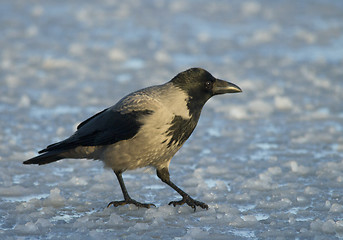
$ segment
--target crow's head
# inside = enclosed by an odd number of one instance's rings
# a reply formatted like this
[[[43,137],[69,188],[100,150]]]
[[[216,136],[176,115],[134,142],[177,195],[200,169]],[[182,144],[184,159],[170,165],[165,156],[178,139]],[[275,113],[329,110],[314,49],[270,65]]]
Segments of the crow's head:
[[[196,104],[197,105],[204,105],[208,99],[215,95],[229,93],[234,93],[242,91],[238,86],[232,83],[222,80],[218,79],[214,77],[207,71],[203,69],[199,68],[192,68],[180,73],[174,77],[171,81],[174,85],[178,87],[187,93],[189,97],[190,105]]]

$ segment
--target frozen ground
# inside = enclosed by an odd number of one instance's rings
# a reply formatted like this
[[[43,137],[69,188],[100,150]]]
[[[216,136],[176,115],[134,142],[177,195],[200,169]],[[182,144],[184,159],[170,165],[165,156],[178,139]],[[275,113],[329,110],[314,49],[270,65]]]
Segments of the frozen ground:
[[[0,239],[249,239],[343,239],[343,2],[339,0],[290,1],[286,0],[238,1],[169,1],[165,0],[129,1],[72,1],[1,0],[0,8]],[[105,208],[108,202],[123,198],[113,172],[103,168],[101,162],[81,160],[66,160],[43,166],[25,166],[21,163],[49,144],[69,136],[80,121],[114,103],[127,93],[143,87],[166,82],[177,73],[193,66],[204,67],[218,77],[232,81],[242,87],[244,93],[215,97],[205,107],[202,117],[194,134],[171,162],[171,176],[179,186],[196,198],[209,203],[210,209],[193,212],[189,206],[171,207],[166,204],[179,196],[157,178],[153,171],[139,170],[124,174],[128,190],[135,199],[156,204],[157,208],[141,209],[131,206]]]

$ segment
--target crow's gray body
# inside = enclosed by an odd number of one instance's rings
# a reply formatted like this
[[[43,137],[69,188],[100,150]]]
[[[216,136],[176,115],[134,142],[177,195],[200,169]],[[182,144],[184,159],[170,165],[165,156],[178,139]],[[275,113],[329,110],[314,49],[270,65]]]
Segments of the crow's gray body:
[[[47,164],[65,158],[77,158],[98,159],[103,161],[107,167],[111,168],[116,174],[122,188],[125,200],[118,202],[111,202],[114,206],[131,203],[148,208],[151,204],[142,204],[130,199],[121,176],[123,171],[144,167],[151,166],[157,169],[157,174],[160,178],[183,196],[183,202],[171,202],[175,205],[186,203],[194,208],[198,206],[207,208],[206,204],[194,200],[170,182],[168,169],[170,160],[192,133],[198,122],[203,105],[211,96],[224,93],[241,91],[236,85],[217,79],[203,69],[194,68],[181,73],[165,84],[146,88],[132,93],[123,98],[115,105],[106,109],[81,123],[75,133],[65,140],[51,145],[40,151],[41,155],[25,161],[24,164]]]
[[[77,158],[100,159],[109,167],[116,171],[131,170],[142,167],[151,166],[158,168],[168,167],[170,161],[173,156],[181,147],[183,142],[177,140],[171,143],[173,134],[171,129],[173,125],[173,120],[177,117],[182,119],[185,125],[183,130],[191,125],[192,132],[195,127],[198,119],[192,119],[187,106],[188,97],[186,93],[170,83],[163,85],[155,86],[140,90],[129,95],[120,100],[118,103],[80,124],[77,131],[69,138],[61,142],[49,146],[40,152],[47,152],[46,155],[55,156],[58,158]],[[45,164],[44,155],[41,155],[41,161],[37,164]],[[124,117],[126,121],[121,121]],[[184,136],[185,139],[190,136]]]

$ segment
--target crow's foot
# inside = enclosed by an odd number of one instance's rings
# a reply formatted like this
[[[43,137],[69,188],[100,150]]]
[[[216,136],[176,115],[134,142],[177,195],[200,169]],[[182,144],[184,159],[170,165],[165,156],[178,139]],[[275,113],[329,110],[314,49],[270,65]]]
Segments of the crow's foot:
[[[173,205],[175,207],[177,205],[184,205],[182,204],[186,203],[194,209],[194,211],[196,211],[196,207],[198,206],[204,209],[208,210],[208,208],[209,208],[207,204],[193,199],[189,196],[187,195],[182,198],[182,200],[178,201],[173,201],[169,203],[169,205]]]
[[[149,202],[149,204],[137,202],[136,200],[130,199],[126,199],[128,200],[118,201],[114,201],[110,202],[107,206],[107,208],[111,206],[112,204],[115,207],[128,204],[132,204],[138,207],[150,208],[151,206],[156,207],[154,204],[150,204]]]

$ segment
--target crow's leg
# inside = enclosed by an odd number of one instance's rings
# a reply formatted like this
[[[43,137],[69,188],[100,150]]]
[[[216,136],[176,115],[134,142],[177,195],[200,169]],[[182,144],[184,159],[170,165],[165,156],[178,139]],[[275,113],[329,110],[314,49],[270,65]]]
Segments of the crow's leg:
[[[194,209],[194,211],[196,210],[196,206],[198,206],[204,209],[208,209],[208,205],[205,203],[195,200],[192,198],[186,193],[178,187],[172,182],[170,181],[170,177],[169,173],[168,168],[164,168],[160,169],[157,169],[157,175],[163,182],[167,184],[171,187],[182,196],[182,200],[178,201],[173,201],[168,204],[173,206],[180,205],[186,203]]]
[[[114,172],[116,175],[122,191],[124,198],[124,200],[122,201],[114,201],[110,202],[107,206],[108,207],[112,205],[115,207],[122,205],[131,204],[133,204],[137,206],[138,207],[142,207],[149,208],[152,206],[156,207],[155,206],[154,204],[147,204],[138,202],[130,197],[125,186],[122,176],[122,172],[118,172],[114,171]]]

